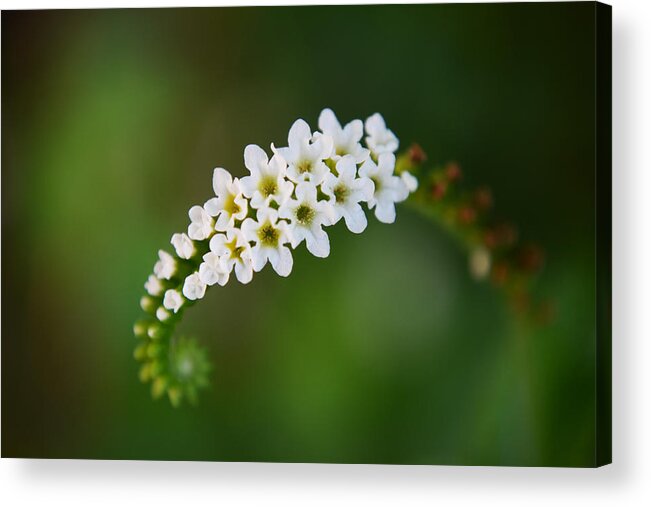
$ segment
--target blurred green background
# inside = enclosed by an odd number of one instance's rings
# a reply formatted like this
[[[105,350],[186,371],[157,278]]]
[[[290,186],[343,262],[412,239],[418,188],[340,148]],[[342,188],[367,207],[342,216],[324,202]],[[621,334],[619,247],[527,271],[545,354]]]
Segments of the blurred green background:
[[[79,458],[589,466],[595,462],[594,62],[594,4],[537,4],[2,12],[2,452],[4,456]],[[313,125],[322,107],[332,107],[343,121],[381,111],[404,146],[418,140],[433,162],[460,161],[468,185],[488,183],[494,191],[498,213],[517,222],[523,236],[544,245],[548,262],[536,290],[554,301],[555,318],[549,326],[524,335],[516,333],[511,314],[490,284],[475,283],[467,274],[467,260],[448,236],[406,207],[399,209],[396,225],[371,224],[361,237],[347,232],[341,224],[331,229],[332,254],[323,261],[299,248],[292,276],[285,280],[266,269],[248,287],[234,283],[213,291],[187,314],[180,330],[199,337],[209,348],[214,365],[211,390],[203,392],[199,406],[174,409],[165,401],[154,402],[137,377],[132,324],[142,311],[137,304],[159,248],[165,247],[172,233],[187,227],[187,208],[210,197],[212,168],[219,165],[244,175],[242,152],[246,143],[283,144],[292,121],[301,116]]]

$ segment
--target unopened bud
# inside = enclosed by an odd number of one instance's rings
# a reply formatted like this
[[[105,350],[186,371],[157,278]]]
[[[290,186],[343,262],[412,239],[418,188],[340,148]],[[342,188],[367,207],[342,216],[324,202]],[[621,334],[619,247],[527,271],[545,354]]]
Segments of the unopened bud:
[[[483,187],[476,190],[473,196],[473,203],[477,210],[482,211],[486,211],[492,207],[493,203],[493,199],[491,190],[487,187]]]
[[[149,326],[147,333],[150,338],[156,340],[160,339],[165,336],[166,329],[163,325],[158,322],[154,322]]]
[[[143,310],[148,313],[154,315],[159,304],[156,299],[147,295],[143,295],[140,300],[140,305]]]
[[[474,222],[476,218],[476,210],[469,206],[462,206],[458,211],[458,219],[460,223],[464,225],[468,225]]]
[[[506,263],[502,261],[493,265],[491,272],[491,279],[494,284],[498,286],[504,285],[508,279],[509,273],[509,269]]]
[[[461,170],[459,166],[456,162],[451,162],[446,165],[445,169],[445,173],[447,180],[451,182],[455,182],[461,179],[462,175]]]
[[[149,364],[143,364],[139,371],[139,377],[140,381],[144,383],[149,381],[151,377],[151,369]]]
[[[171,403],[174,407],[178,407],[180,404],[182,396],[182,394],[181,390],[177,387],[172,387],[168,389],[167,393]]]
[[[518,266],[524,271],[531,273],[538,271],[541,268],[544,261],[544,256],[542,251],[537,245],[523,245],[518,253]]]
[[[148,357],[152,359],[153,359],[160,355],[160,354],[162,350],[162,346],[158,343],[153,343],[148,344],[146,352]]]
[[[165,392],[168,384],[168,380],[166,376],[158,376],[152,383],[151,391],[152,393],[152,398],[156,399],[160,398]]]
[[[410,161],[414,165],[419,165],[427,160],[427,155],[419,144],[415,143],[410,146],[408,153]]]
[[[447,190],[447,183],[442,181],[436,182],[432,185],[431,195],[434,200],[438,200],[442,199],[445,195]]]
[[[163,365],[160,360],[153,360],[153,361],[149,363],[150,373],[150,377],[153,379],[159,377],[163,371],[164,370]]]
[[[133,329],[134,335],[138,338],[144,338],[147,336],[147,332],[150,324],[150,321],[146,319],[140,319],[134,323]]]
[[[487,229],[482,236],[483,242],[486,247],[490,249],[495,249],[498,244],[497,237],[493,229]]]
[[[144,343],[142,343],[136,347],[133,354],[134,358],[138,361],[142,361],[146,357],[146,353],[147,345]]]

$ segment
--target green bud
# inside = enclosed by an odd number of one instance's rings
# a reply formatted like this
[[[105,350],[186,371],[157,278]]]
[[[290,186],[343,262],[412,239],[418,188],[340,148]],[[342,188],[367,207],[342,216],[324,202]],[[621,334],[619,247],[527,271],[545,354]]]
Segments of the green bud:
[[[180,405],[182,397],[182,391],[177,387],[170,387],[167,391],[171,404],[176,408]]]
[[[160,376],[164,369],[163,366],[162,362],[158,360],[153,360],[153,361],[149,363],[149,367],[150,377],[152,379],[154,379]]]
[[[147,348],[147,344],[143,343],[138,345],[135,349],[133,354],[134,358],[138,361],[141,361],[145,359],[146,355]]]
[[[133,329],[134,335],[138,338],[146,338],[148,329],[151,321],[148,319],[140,319],[134,323]]]
[[[154,322],[149,325],[147,333],[151,339],[157,340],[165,336],[166,332],[165,326],[158,322]]]
[[[149,358],[153,359],[159,356],[162,351],[163,347],[158,343],[149,343],[147,346],[146,350],[146,354]]]
[[[144,383],[149,381],[151,377],[151,371],[150,364],[145,364],[140,368],[139,373],[139,375],[140,381]]]
[[[155,379],[152,384],[151,391],[153,399],[159,399],[165,392],[168,385],[168,378],[164,376],[160,376]]]
[[[140,305],[143,310],[151,315],[155,315],[156,310],[159,305],[159,301],[151,296],[145,295],[140,298]]]

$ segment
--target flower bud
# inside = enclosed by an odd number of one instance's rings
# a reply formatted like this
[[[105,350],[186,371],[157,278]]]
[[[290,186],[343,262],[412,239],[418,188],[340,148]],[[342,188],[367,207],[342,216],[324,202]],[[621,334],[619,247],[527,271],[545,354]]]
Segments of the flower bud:
[[[446,165],[445,169],[445,173],[446,177],[449,182],[455,182],[461,179],[462,175],[461,170],[459,166],[456,162],[451,162]]]
[[[138,338],[143,338],[147,337],[147,332],[151,321],[148,319],[140,319],[134,323],[133,329],[134,335]]]
[[[143,364],[139,371],[139,377],[140,381],[144,383],[150,380],[151,376],[151,371],[150,364]]]
[[[494,284],[498,286],[504,285],[508,279],[509,275],[509,269],[507,265],[504,261],[498,262],[500,263],[495,263],[491,271],[491,279]]]
[[[473,203],[476,209],[483,212],[488,210],[492,207],[493,199],[491,190],[487,187],[483,187],[478,189],[474,192],[473,199]]]
[[[442,199],[445,195],[447,191],[447,183],[443,181],[433,183],[431,190],[431,195],[434,200],[438,200]]]
[[[149,326],[147,334],[150,338],[154,340],[158,340],[165,336],[166,332],[166,328],[158,322],[154,322]]]
[[[163,349],[161,345],[158,343],[151,343],[147,345],[146,355],[151,359],[153,359],[159,356]]]
[[[179,406],[181,401],[182,395],[182,391],[177,387],[171,387],[167,390],[168,396],[169,398],[171,403],[175,408]]]
[[[423,163],[427,160],[427,155],[419,144],[413,143],[410,147],[408,153],[410,161],[413,165],[419,165]]]
[[[161,306],[157,308],[156,313],[156,317],[159,321],[164,322],[168,320],[168,319],[173,315],[162,306]]]
[[[476,210],[469,206],[462,206],[458,211],[457,217],[459,222],[464,225],[468,225],[474,222],[476,218]]]
[[[145,359],[146,356],[147,344],[143,343],[140,343],[134,350],[133,356],[137,361],[141,361]]]
[[[525,272],[533,273],[537,271],[541,268],[544,261],[544,256],[542,251],[537,245],[525,245],[520,248],[517,259],[518,265]]]
[[[151,389],[152,397],[155,399],[159,399],[165,392],[169,382],[168,378],[165,376],[156,377],[152,383]]]
[[[163,371],[164,371],[163,364],[160,360],[154,360],[149,363],[150,379],[154,379],[160,376]]]
[[[158,303],[156,299],[147,295],[143,295],[140,300],[140,305],[143,310],[144,311],[150,314],[154,315],[158,306]]]

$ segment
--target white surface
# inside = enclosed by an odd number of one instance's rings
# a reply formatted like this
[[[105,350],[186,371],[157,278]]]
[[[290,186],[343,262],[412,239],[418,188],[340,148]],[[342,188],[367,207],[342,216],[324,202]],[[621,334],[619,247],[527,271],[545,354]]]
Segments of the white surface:
[[[651,276],[651,154],[651,98],[651,1],[614,0],[614,53],[613,182],[614,204],[614,300],[614,464],[598,470],[366,466],[326,465],[60,461],[3,459],[0,463],[0,504],[9,506],[32,505],[156,505],[324,505],[411,505],[416,504],[504,506],[569,505],[576,506],[651,505],[651,331],[649,323]],[[127,6],[128,2],[1,1],[2,8]],[[140,1],[139,6],[180,5],[180,1]],[[193,2],[193,5],[208,5],[215,2]]]

